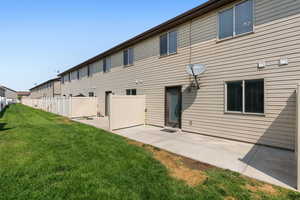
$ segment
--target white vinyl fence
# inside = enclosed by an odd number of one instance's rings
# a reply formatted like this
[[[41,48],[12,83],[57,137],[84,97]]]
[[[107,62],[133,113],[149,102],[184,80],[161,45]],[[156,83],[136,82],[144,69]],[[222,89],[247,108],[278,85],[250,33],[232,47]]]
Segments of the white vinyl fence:
[[[109,106],[110,104],[109,122],[110,130],[114,130],[131,127],[135,126],[144,125],[145,123],[145,96],[143,95],[131,96],[126,96],[110,95],[110,101]]]
[[[8,103],[5,97],[0,97],[0,113],[8,104]]]
[[[96,97],[46,97],[41,99],[37,99],[23,98],[22,100],[22,104],[49,112],[68,117],[72,118],[97,116],[97,113],[98,101]]]

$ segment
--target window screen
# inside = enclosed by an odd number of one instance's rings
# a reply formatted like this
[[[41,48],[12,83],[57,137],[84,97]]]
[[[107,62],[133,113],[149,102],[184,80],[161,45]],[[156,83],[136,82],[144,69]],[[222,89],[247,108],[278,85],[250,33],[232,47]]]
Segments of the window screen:
[[[91,74],[91,70],[89,64],[87,67],[87,76],[89,77]]]
[[[168,34],[163,34],[165,35],[160,36],[160,55],[163,56],[168,54]]]
[[[245,112],[254,113],[264,113],[264,81],[262,80],[251,80],[249,81],[245,81]]]
[[[247,1],[237,5],[235,9],[236,13],[235,14],[235,18],[236,35],[245,33],[250,32],[253,30],[253,4],[252,0],[248,0],[250,1]]]
[[[129,56],[128,51],[128,49],[127,49],[123,51],[123,63],[125,66],[129,64],[128,54]]]
[[[219,38],[221,39],[233,36],[233,8],[229,9],[220,13],[219,16]]]
[[[129,48],[128,51],[128,55],[129,53],[128,57],[128,61],[130,65],[132,65],[134,61],[134,52],[133,48]]]
[[[104,58],[103,61],[103,72],[109,72],[111,68],[111,60],[108,56],[107,58]]]
[[[126,91],[126,95],[137,95],[137,90],[135,89],[127,89]]]
[[[127,66],[128,65],[132,65],[133,63],[134,57],[133,52],[133,48],[129,48],[123,51],[123,65]]]
[[[238,81],[236,82],[231,82],[227,83],[227,111],[236,111],[241,112],[243,111],[242,106],[243,108],[243,89],[242,87],[243,83],[242,81]]]
[[[132,89],[132,93],[131,91],[132,95],[136,95],[137,94],[136,89]]]
[[[248,0],[236,5],[232,8],[219,13],[219,38],[222,39],[229,37],[230,37],[253,31],[253,0]]]
[[[94,92],[89,92],[89,97],[94,97]]]
[[[177,51],[177,32],[173,31],[175,32],[170,32],[169,35],[169,54],[176,53]]]

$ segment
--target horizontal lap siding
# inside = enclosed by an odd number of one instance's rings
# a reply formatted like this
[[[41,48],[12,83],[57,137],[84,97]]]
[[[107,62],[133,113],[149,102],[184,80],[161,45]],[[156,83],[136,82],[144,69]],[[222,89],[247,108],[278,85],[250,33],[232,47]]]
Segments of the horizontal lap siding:
[[[187,131],[254,143],[258,143],[290,149],[294,149],[295,117],[295,89],[300,77],[300,18],[299,14],[300,10],[294,0],[281,1],[255,0],[255,33],[225,41],[217,42],[216,38],[217,32],[217,12],[212,12],[175,28],[178,32],[178,51],[176,55],[159,58],[159,35],[134,45],[135,59],[134,65],[129,67],[122,67],[122,50],[112,56],[112,71],[108,73],[99,72],[101,68],[91,77],[73,81],[62,86],[64,92],[81,93],[87,95],[89,91],[94,89],[100,103],[100,111],[104,114],[104,107],[105,91],[112,91],[116,94],[126,94],[126,89],[137,89],[138,94],[146,94],[147,124],[164,126],[164,110],[165,86],[183,85],[183,105],[182,128]],[[234,80],[253,79],[264,78],[265,82],[265,116],[224,114],[224,82]],[[189,92],[188,86],[193,79],[186,74],[186,66],[190,60],[190,55],[192,63],[201,63],[207,65],[207,71],[199,78],[200,90]],[[278,62],[281,57],[288,57],[289,65],[279,67]],[[257,63],[263,60],[268,64],[265,69],[257,70]],[[100,62],[96,62],[93,67],[101,66]],[[188,47],[191,42],[192,48]],[[192,36],[191,41],[188,35]]]
[[[188,131],[249,142],[258,143],[292,149],[294,149],[295,117],[295,93],[296,85],[300,80],[300,17],[297,15],[275,21],[255,27],[255,34],[250,35],[218,43],[214,40],[205,43],[192,45],[192,63],[202,63],[207,66],[207,70],[205,74],[201,76],[200,81],[201,89],[196,92],[183,94],[183,101],[187,108],[183,112],[183,129]],[[224,114],[224,82],[233,80],[256,79],[259,78],[265,78],[265,116],[260,116]],[[278,65],[279,59],[286,56],[289,60],[289,65],[283,66]],[[266,60],[267,68],[260,70],[257,69],[257,63],[262,60]]]

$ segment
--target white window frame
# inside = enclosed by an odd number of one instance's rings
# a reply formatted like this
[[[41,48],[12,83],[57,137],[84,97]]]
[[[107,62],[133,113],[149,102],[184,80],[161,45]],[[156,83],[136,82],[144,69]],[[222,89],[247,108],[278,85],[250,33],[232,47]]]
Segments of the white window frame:
[[[229,7],[223,9],[218,12],[217,19],[217,27],[218,41],[220,41],[225,40],[250,34],[255,32],[255,25],[254,27],[255,21],[255,0],[252,0],[252,31],[247,32],[239,34],[236,34],[236,7],[241,4],[250,0],[245,0],[238,2]],[[233,9],[233,36],[229,36],[224,38],[220,38],[220,22],[219,17],[220,19],[220,14],[224,12],[224,11],[231,10],[229,9]]]
[[[123,50],[123,66],[126,67],[134,65],[134,48],[133,47],[129,47],[129,48]],[[124,62],[124,55],[125,51],[127,51],[127,55],[128,63],[127,66]],[[129,55],[130,50],[129,52],[130,48],[132,50],[133,56],[132,54],[133,58],[132,63],[129,62],[130,60],[130,53]]]
[[[177,54],[178,48],[178,31],[176,30],[173,30],[166,32],[160,35],[159,38],[159,51],[160,57],[163,57],[171,55]],[[172,32],[176,32],[177,37],[176,38],[177,42],[176,40],[176,51],[172,53],[170,53],[170,33]],[[167,33],[167,54],[163,55],[161,55],[161,36],[166,35]]]
[[[111,61],[111,57],[109,56],[107,57],[105,57],[102,61],[102,67],[103,73],[107,73],[111,72],[112,65]],[[106,71],[104,71],[104,60],[106,63]],[[108,63],[107,60],[109,59],[110,60],[109,64],[110,63],[109,69],[107,64]]]
[[[255,78],[251,79],[239,80],[235,80],[225,81],[224,84],[224,104],[224,113],[232,114],[236,114],[251,115],[265,116],[266,110],[266,83],[264,78]],[[246,81],[250,81],[252,80],[262,80],[264,84],[264,103],[263,108],[264,106],[264,112],[262,113],[258,113],[246,112],[245,109],[245,83]],[[242,111],[230,111],[228,110],[227,93],[227,84],[234,82],[242,82]]]

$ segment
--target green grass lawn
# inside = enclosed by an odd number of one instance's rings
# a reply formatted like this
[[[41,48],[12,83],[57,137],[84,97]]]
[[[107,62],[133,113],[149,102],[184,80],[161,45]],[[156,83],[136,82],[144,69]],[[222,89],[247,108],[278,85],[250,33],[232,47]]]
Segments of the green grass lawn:
[[[154,158],[153,152],[130,143],[122,137],[82,124],[69,121],[62,117],[20,105],[13,105],[0,115],[0,200],[55,200],[76,199],[85,200],[108,199],[123,199],[133,200],[138,199],[163,200],[190,199],[225,200],[271,199],[275,200],[300,199],[300,194],[273,186],[272,191],[268,193],[268,188],[262,183],[243,177],[237,173],[214,168],[198,172],[203,173],[208,177],[200,184],[191,187],[185,181],[171,176],[170,169]]]

